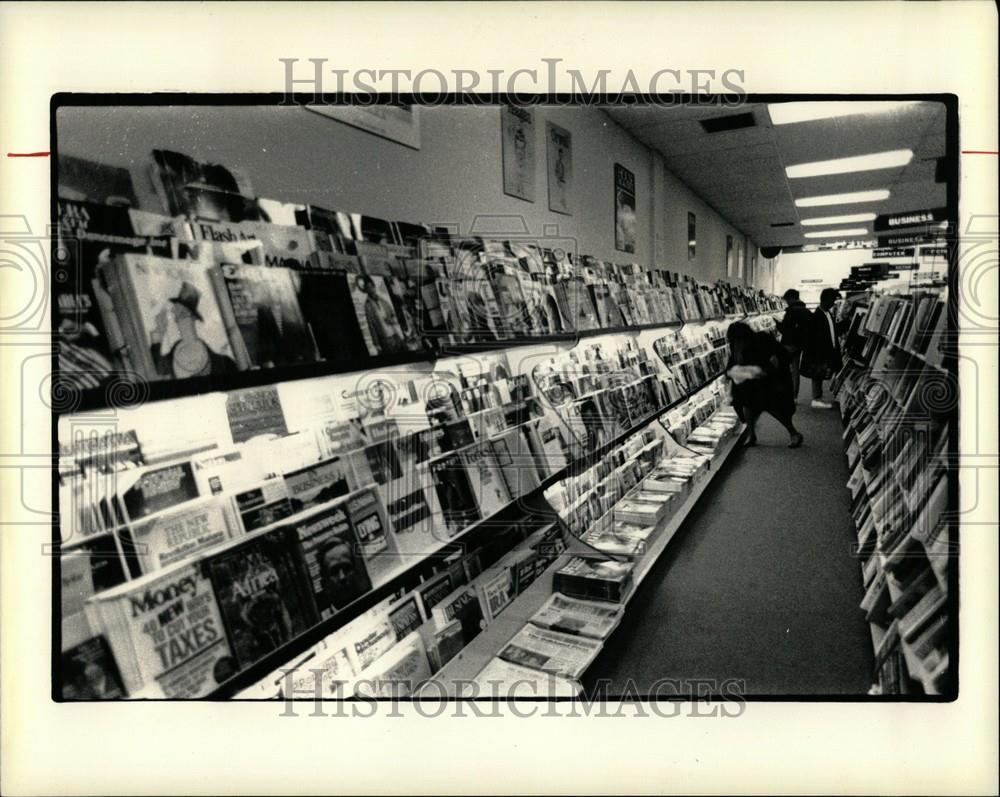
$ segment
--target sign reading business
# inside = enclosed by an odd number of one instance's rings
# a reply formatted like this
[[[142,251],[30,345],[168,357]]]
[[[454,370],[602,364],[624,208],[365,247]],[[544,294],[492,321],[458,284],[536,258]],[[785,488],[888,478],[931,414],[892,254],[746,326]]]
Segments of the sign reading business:
[[[925,225],[936,224],[947,220],[947,208],[937,208],[879,215],[874,222],[874,231],[883,232],[904,228]]]

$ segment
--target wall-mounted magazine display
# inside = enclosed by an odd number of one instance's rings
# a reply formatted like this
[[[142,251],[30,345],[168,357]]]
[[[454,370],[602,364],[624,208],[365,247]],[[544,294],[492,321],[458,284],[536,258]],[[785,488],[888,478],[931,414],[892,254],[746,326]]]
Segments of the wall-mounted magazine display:
[[[279,695],[347,691],[364,672],[379,674],[375,693],[400,680],[415,688],[431,668],[448,667],[464,644],[539,589],[540,578],[564,553],[566,527],[598,550],[641,558],[650,527],[615,518],[614,507],[625,500],[673,508],[695,481],[679,466],[651,479],[652,462],[662,457],[653,440],[620,440],[673,403],[690,444],[714,451],[727,442],[728,426],[704,422],[725,398],[721,389],[691,395],[724,359],[714,326],[687,324],[672,349],[652,345],[666,325],[705,316],[715,308],[708,288],[659,268],[605,262],[567,246],[446,234],[425,224],[256,197],[238,171],[158,150],[154,165],[162,209],[95,205],[64,190],[59,206],[63,239],[78,245],[83,281],[59,294],[60,372],[79,389],[87,409],[108,405],[102,381],[121,370],[145,379],[150,401],[116,409],[127,432],[107,444],[75,445],[84,415],[63,414],[59,424],[63,634],[69,695],[114,694],[114,669],[127,696]],[[920,311],[922,334],[893,329],[893,336],[928,353],[936,349],[934,307]],[[554,523],[540,490],[572,475],[581,481]],[[286,682],[271,663],[277,650],[298,668],[313,662],[325,675]],[[903,641],[930,641],[935,619],[911,617]],[[76,677],[89,660],[109,676],[88,685]],[[918,478],[899,462],[908,496],[919,493]],[[743,289],[730,289],[734,304],[763,304]],[[110,174],[98,187],[108,203],[118,193]],[[114,668],[100,666],[102,633]],[[912,388],[902,380],[895,389],[916,402]],[[518,343],[516,358],[501,349]]]

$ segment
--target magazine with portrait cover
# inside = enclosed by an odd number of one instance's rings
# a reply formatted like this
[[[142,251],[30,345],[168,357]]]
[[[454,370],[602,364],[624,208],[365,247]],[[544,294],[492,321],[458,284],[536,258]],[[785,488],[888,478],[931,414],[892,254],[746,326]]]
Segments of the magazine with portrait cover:
[[[230,643],[240,669],[245,668],[287,643],[316,623],[317,619],[302,562],[288,529],[283,528],[251,536],[209,556],[204,562],[213,584]]]
[[[92,628],[107,637],[127,693],[131,696],[178,698],[198,698],[208,694],[237,671],[211,582],[202,572],[199,565],[186,563],[171,567],[100,593],[89,600],[86,609]]]
[[[369,354],[373,356],[399,354],[407,351],[407,341],[398,319],[387,277],[367,274],[358,275],[350,274],[348,280],[355,315]]]
[[[240,369],[277,367],[315,362],[316,348],[311,332],[302,314],[291,270],[281,267],[226,263],[210,270],[225,326],[229,333],[236,361]]]
[[[345,501],[341,500],[333,504],[311,511],[287,525],[298,547],[316,610],[320,620],[332,616],[370,590],[372,586],[355,530],[350,519]]]
[[[151,256],[125,254],[103,268],[109,283],[115,323],[119,323],[128,340],[127,353],[130,361],[146,379],[154,380],[225,374],[238,371],[234,354],[206,264],[191,260],[175,260]]]

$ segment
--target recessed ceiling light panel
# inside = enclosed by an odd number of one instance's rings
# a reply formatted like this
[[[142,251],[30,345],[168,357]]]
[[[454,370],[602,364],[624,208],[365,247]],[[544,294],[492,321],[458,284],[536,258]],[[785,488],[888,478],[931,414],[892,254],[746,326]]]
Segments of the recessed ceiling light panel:
[[[913,159],[913,152],[909,149],[902,149],[864,155],[799,164],[786,167],[786,174],[789,179],[793,179],[895,168],[907,165]]]
[[[887,189],[871,190],[801,198],[795,200],[796,207],[817,207],[844,204],[851,204],[881,201],[889,198],[891,192]]]
[[[817,231],[804,233],[804,237],[809,238],[825,238],[849,236],[856,236],[869,234],[867,228],[862,227],[860,228],[852,228],[833,230]]]
[[[773,125],[779,125],[863,114],[891,113],[918,104],[917,101],[828,101],[824,102],[796,102],[768,104],[768,111]]]
[[[849,214],[837,216],[830,216],[805,219],[801,220],[802,226],[816,226],[862,222],[873,221],[876,217],[876,213],[861,213],[857,214]]]

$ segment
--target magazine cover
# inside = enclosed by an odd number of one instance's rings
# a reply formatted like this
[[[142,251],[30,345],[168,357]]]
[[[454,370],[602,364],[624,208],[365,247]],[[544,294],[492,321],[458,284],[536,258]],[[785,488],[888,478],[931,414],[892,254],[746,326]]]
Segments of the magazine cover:
[[[286,531],[281,529],[244,540],[230,548],[212,556],[206,561],[232,648],[241,669],[247,667],[300,634],[317,621],[304,579],[301,563]]]
[[[216,164],[201,162],[187,155],[170,150],[154,149],[152,153],[153,163],[152,173],[154,185],[164,204],[164,208],[169,215],[187,215],[196,216],[197,207],[190,204],[185,190],[187,186],[194,185],[207,189],[250,197],[254,196],[252,186],[245,174],[238,170]]]
[[[223,499],[214,497],[204,500],[194,501],[166,511],[135,524],[129,529],[133,547],[145,574],[151,573],[173,564],[193,558],[197,554],[223,543],[233,536],[228,523]]]
[[[116,488],[128,519],[134,521],[154,513],[197,498],[198,492],[192,466],[188,460],[159,466],[152,466],[139,470],[131,470],[119,474],[116,479]]]
[[[487,518],[506,506],[511,500],[506,487],[503,475],[493,458],[493,450],[488,440],[465,448],[461,453],[467,469],[469,481],[479,509],[479,513],[483,518]]]
[[[134,363],[143,365],[146,377],[152,379],[183,378],[231,373],[237,370],[233,352],[208,271],[203,263],[137,255],[124,255],[119,259],[117,272],[134,326],[129,352]]]
[[[369,353],[372,356],[402,353],[407,350],[407,342],[397,317],[394,302],[385,277],[377,276],[350,274],[348,278],[355,314]]]
[[[416,692],[420,685],[432,676],[426,650],[419,634],[412,633],[374,663],[365,674],[365,677],[356,682],[355,694],[378,698],[406,698]]]
[[[316,359],[314,342],[300,310],[296,290],[289,270],[281,267],[271,267],[243,264],[224,264],[211,271],[237,362],[241,368],[266,368],[311,362]]]
[[[59,380],[80,389],[97,387],[121,367],[126,337],[115,311],[100,267],[110,263],[116,254],[125,252],[170,255],[169,238],[134,234],[129,208],[60,198],[57,204],[59,245],[55,253],[57,272],[53,281],[55,300],[53,307],[57,337]]]
[[[95,636],[80,643],[63,652],[61,656],[60,674],[62,679],[61,696],[64,700],[112,700],[126,697],[126,693],[114,658],[104,636]]]
[[[396,635],[397,642],[416,630],[423,624],[424,620],[420,612],[415,595],[411,595],[402,602],[391,608],[389,612],[389,621]]]
[[[431,471],[447,529],[453,535],[480,518],[479,506],[465,462],[460,454],[452,453],[430,462]]]
[[[347,274],[339,271],[312,269],[291,271],[291,279],[301,313],[310,332],[320,358],[327,361],[353,360],[369,356],[369,350],[356,316]]]
[[[353,475],[348,461],[336,456],[283,475],[293,513],[297,513],[317,508],[348,493],[352,487]]]
[[[237,493],[231,499],[232,508],[238,518],[238,523],[246,533],[265,527],[289,517],[293,512],[284,480],[280,478],[270,478],[253,487]]]
[[[357,537],[358,553],[366,563],[366,568],[373,583],[377,586],[383,582],[385,574],[391,571],[399,564],[397,547],[391,524],[388,518],[380,497],[380,491],[374,487],[365,487],[348,496],[345,503],[349,519]]]
[[[177,566],[126,584],[96,596],[90,602],[88,613],[93,619],[95,629],[106,634],[129,695],[175,698],[196,698],[205,696],[238,671],[232,657],[212,585],[195,564]]]
[[[291,525],[300,550],[318,615],[322,619],[332,616],[370,590],[372,586],[344,500],[316,511]]]
[[[316,249],[316,240],[310,231],[298,226],[260,221],[244,222],[242,227],[262,244],[263,265],[271,267],[282,267],[296,269],[307,267],[313,253]]]

